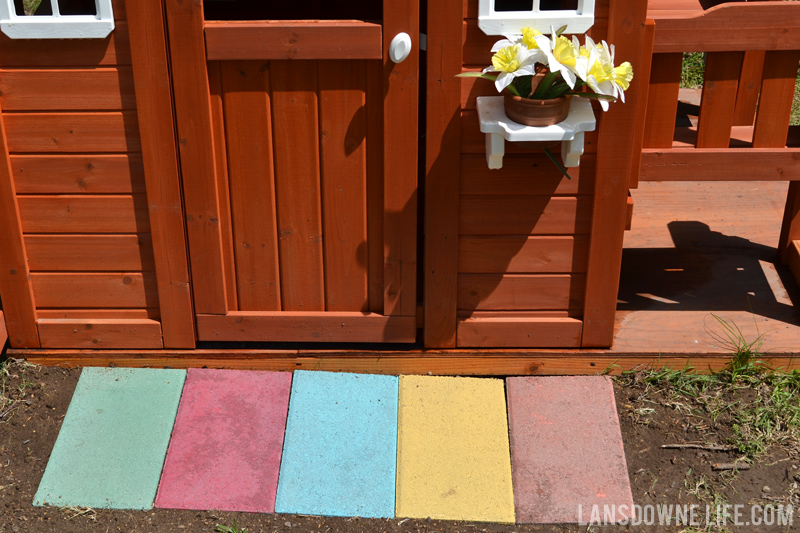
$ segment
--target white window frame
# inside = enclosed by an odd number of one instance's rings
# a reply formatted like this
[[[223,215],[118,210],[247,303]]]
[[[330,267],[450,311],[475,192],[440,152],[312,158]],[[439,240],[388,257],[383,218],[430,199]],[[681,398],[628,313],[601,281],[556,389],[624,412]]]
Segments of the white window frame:
[[[111,0],[95,0],[97,15],[61,15],[59,11],[58,0],[41,0],[45,2],[50,2],[53,14],[36,16],[17,15],[14,5],[14,0],[0,0],[0,31],[12,39],[69,39],[106,38],[115,28]]]
[[[525,27],[531,27],[545,34],[550,34],[551,26],[555,29],[567,25],[566,34],[577,34],[584,33],[590,29],[594,23],[594,8],[595,0],[578,0],[577,10],[540,10],[540,0],[533,0],[533,9],[529,11],[494,11],[495,0],[479,0],[478,26],[486,35],[496,35],[519,34],[521,29]]]

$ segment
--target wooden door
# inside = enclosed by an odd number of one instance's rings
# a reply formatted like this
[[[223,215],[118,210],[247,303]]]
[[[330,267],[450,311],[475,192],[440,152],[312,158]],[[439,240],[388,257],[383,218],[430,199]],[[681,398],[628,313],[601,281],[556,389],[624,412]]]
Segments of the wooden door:
[[[418,46],[418,0],[384,0],[380,20],[205,20],[203,2],[166,1],[186,217],[198,337],[202,341],[414,342],[416,330],[416,233]],[[402,31],[413,37],[411,56],[395,65],[387,51],[394,36]]]

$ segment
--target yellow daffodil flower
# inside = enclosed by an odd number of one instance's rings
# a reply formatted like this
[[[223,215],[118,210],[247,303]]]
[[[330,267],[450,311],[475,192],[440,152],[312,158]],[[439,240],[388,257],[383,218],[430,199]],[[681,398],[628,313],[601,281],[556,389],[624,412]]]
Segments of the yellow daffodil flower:
[[[532,76],[535,72],[535,65],[539,56],[538,51],[532,51],[520,45],[509,45],[498,50],[492,58],[492,66],[484,70],[484,72],[499,72],[495,84],[498,92],[502,92],[505,88],[513,82],[516,77],[523,76]]]
[[[613,69],[614,75],[614,83],[619,87],[622,92],[628,89],[633,78],[633,72],[631,64],[629,62],[625,62]]]
[[[543,35],[539,31],[529,27],[527,27],[522,29],[522,38],[521,43],[530,49],[535,49],[540,48],[535,38],[537,36]]]

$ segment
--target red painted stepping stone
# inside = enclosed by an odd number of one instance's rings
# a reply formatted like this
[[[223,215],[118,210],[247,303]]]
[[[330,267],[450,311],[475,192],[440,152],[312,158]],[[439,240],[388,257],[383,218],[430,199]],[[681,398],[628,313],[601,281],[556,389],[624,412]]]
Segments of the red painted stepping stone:
[[[603,519],[606,505],[615,511],[617,522],[631,516],[633,502],[611,380],[605,377],[516,377],[507,379],[507,396],[512,464],[512,473],[517,521],[521,523],[566,523],[591,522],[594,505]]]
[[[274,508],[291,384],[291,373],[240,371],[232,370],[189,369],[155,503],[156,507],[163,508],[261,512],[274,512]]]

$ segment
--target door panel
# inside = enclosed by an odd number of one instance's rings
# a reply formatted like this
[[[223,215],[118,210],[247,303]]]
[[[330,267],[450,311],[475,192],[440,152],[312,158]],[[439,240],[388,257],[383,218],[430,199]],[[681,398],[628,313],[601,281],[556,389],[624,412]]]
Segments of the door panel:
[[[270,340],[281,341],[414,342],[416,329],[416,209],[418,54],[414,37],[414,53],[402,64],[372,57],[386,57],[390,41],[400,30],[417,37],[418,0],[386,1],[383,24],[336,21],[205,22],[195,7],[173,0],[167,0],[172,46],[179,134],[181,140],[187,219],[191,227],[193,213],[212,211],[214,228],[198,222],[188,235],[198,316],[199,340]],[[183,56],[181,38],[195,39],[203,35],[212,61]],[[308,47],[325,32],[327,46]],[[207,92],[201,96],[192,84],[199,83]],[[222,33],[239,39],[217,39]],[[285,53],[290,40],[296,49]],[[209,228],[218,236],[207,237]],[[357,28],[345,32],[341,26]]]

